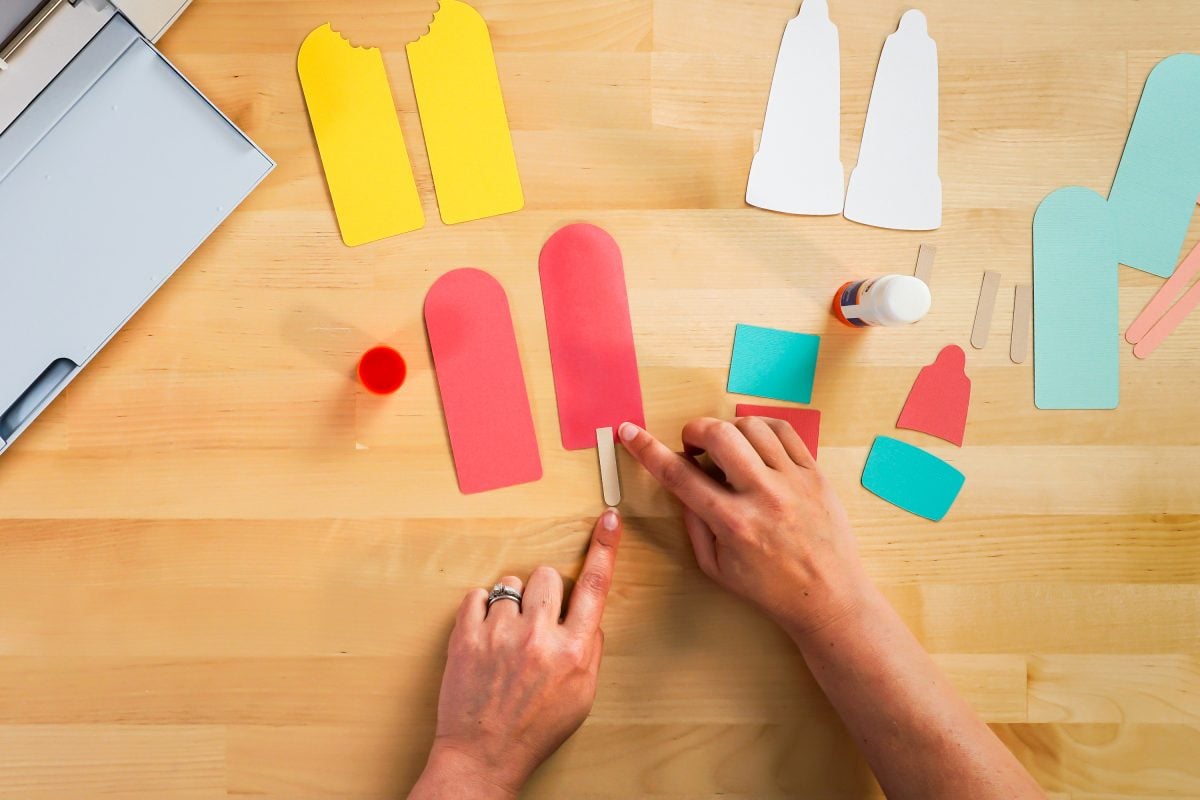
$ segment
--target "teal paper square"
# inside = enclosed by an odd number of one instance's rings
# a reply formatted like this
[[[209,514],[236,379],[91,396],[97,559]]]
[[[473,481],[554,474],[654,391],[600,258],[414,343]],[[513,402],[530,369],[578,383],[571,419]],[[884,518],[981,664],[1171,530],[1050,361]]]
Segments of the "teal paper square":
[[[820,342],[819,336],[739,324],[736,328],[732,359],[727,387],[728,392],[802,404],[811,402]]]

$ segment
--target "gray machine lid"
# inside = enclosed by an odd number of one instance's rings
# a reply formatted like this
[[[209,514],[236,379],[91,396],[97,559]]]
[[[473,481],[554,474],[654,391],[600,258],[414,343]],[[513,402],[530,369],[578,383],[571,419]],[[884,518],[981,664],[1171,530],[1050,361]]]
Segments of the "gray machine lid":
[[[0,365],[0,448],[2,452],[273,167],[273,162],[197,92],[122,16],[115,16],[0,139]]]

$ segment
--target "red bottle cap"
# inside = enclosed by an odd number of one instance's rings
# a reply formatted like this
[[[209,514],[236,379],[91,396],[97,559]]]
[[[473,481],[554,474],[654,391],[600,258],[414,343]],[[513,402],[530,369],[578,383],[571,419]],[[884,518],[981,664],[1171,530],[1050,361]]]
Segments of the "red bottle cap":
[[[407,372],[406,364],[402,356],[394,349],[383,345],[370,350],[361,357],[357,370],[359,379],[365,388],[374,394],[383,395],[394,393],[403,385]]]

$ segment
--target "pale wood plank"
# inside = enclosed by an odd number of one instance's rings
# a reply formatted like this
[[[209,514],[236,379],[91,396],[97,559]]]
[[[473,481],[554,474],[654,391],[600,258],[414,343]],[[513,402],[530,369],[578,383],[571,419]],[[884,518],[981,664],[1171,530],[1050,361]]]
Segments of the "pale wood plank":
[[[1069,794],[1073,797],[1140,797],[1189,796],[1200,779],[1200,766],[1194,757],[1200,746],[1200,730],[1191,725],[1124,724],[1120,725],[1088,724],[995,725],[1002,740],[1013,750],[1044,788]]]
[[[0,725],[0,797],[16,800],[46,800],[64,797],[109,797],[125,799],[150,796],[208,800],[225,797],[225,772],[226,744],[223,730],[218,727],[170,724],[158,726],[100,725],[19,725]]]
[[[1042,722],[1103,723],[1169,723],[1196,724],[1200,717],[1200,657],[1194,655],[1136,656],[1095,655],[1089,656],[1053,655],[1032,658],[1029,665],[1029,721]]]

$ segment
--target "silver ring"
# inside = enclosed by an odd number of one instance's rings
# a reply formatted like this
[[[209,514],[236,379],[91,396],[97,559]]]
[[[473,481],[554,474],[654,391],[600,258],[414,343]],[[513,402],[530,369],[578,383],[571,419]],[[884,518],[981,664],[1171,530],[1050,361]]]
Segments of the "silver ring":
[[[522,599],[522,595],[520,591],[514,588],[501,583],[496,583],[488,594],[487,605],[489,609],[496,602],[502,600],[511,600],[517,604],[520,609]]]

